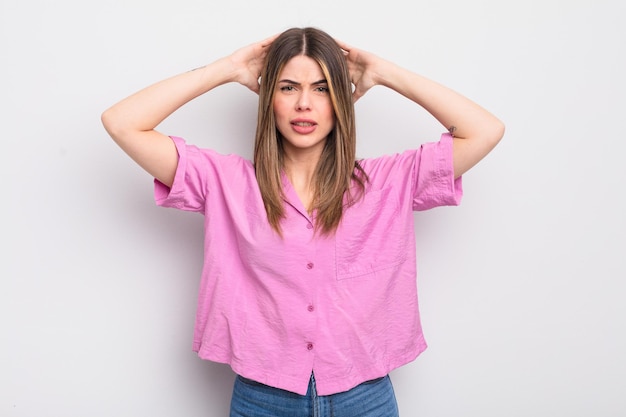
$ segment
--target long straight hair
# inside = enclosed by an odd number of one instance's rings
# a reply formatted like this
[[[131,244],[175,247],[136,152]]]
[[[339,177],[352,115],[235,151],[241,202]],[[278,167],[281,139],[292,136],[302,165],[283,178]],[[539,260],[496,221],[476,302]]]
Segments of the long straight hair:
[[[280,221],[284,216],[284,205],[282,188],[281,173],[284,166],[283,139],[277,128],[273,107],[274,96],[279,76],[286,63],[295,56],[303,55],[311,58],[319,64],[328,84],[330,96],[335,115],[335,125],[327,137],[325,145],[314,173],[312,210],[316,212],[315,219],[315,229],[323,234],[329,234],[335,231],[341,220],[345,206],[349,206],[362,196],[368,178],[356,159],[356,126],[351,82],[346,60],[342,50],[330,35],[318,29],[308,27],[288,29],[276,38],[269,48],[265,63],[261,73],[257,127],[255,140],[254,161],[256,176],[267,214],[268,222],[277,233],[282,235]]]

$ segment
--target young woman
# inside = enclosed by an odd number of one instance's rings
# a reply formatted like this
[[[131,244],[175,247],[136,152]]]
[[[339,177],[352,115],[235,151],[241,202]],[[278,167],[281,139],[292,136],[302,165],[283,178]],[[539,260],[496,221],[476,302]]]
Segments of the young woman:
[[[426,348],[417,305],[413,212],[438,206],[460,204],[462,175],[488,154],[503,136],[504,124],[480,106],[445,87],[372,54],[338,41],[316,28],[294,28],[237,51],[206,66],[153,84],[116,104],[102,114],[103,125],[120,147],[155,179],[155,201],[162,206],[203,213],[205,217],[205,254],[193,346],[201,358],[229,364],[237,374],[231,406],[231,416],[396,416],[398,412],[388,372],[413,360]],[[157,125],[182,105],[216,87],[231,82],[239,83],[260,95],[254,161],[199,148],[154,130]],[[418,104],[432,114],[447,130],[438,141],[423,144],[403,153],[356,161],[354,102],[376,85],[386,86]]]

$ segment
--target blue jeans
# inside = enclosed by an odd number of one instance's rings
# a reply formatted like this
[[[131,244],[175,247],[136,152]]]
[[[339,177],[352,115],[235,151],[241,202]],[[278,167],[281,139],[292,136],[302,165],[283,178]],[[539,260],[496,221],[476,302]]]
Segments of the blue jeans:
[[[235,381],[231,404],[230,417],[379,417],[398,417],[398,409],[394,391],[389,376],[366,382],[346,392],[325,396],[317,396],[314,376],[312,374],[307,393],[305,396],[272,387],[238,376]]]

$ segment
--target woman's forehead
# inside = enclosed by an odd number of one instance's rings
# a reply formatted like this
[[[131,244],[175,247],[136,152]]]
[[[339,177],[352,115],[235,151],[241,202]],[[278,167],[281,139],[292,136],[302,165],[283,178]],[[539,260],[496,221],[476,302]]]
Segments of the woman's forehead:
[[[325,79],[320,65],[313,59],[304,55],[299,55],[290,59],[283,67],[279,76],[279,80],[289,80],[298,82],[302,82],[306,81],[311,82],[316,82]]]

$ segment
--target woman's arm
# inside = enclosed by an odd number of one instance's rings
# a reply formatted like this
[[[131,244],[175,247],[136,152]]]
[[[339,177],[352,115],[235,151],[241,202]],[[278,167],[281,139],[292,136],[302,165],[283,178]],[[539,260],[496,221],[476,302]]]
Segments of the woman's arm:
[[[120,147],[147,172],[166,185],[171,187],[178,162],[178,155],[173,143],[169,137],[155,130],[162,121],[184,104],[220,85],[230,82],[238,82],[258,93],[258,80],[266,52],[274,37],[265,40],[240,49],[229,56],[220,59],[208,65],[189,72],[180,74],[156,83],[137,92],[107,109],[101,116],[102,123],[109,134]]]
[[[454,169],[455,177],[459,177],[475,165],[493,149],[504,135],[504,124],[489,112],[467,98],[442,85],[367,52],[352,47],[342,42],[338,42],[346,54],[353,83],[355,87],[354,96],[355,101],[361,97],[373,86],[382,85],[392,89],[420,105],[437,119],[454,137]]]

